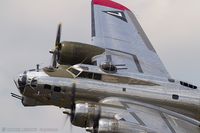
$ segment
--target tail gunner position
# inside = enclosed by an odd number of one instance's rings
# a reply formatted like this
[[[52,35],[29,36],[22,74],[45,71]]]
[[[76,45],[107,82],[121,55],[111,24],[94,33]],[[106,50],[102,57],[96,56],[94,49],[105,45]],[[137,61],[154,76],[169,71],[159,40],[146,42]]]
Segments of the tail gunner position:
[[[76,42],[65,41],[61,42],[61,24],[59,25],[55,44],[55,49],[50,51],[52,55],[52,65],[44,68],[39,68],[28,70],[16,77],[14,81],[21,95],[10,93],[14,97],[20,99],[25,107],[52,105],[67,109],[63,113],[70,116],[72,125],[84,128],[89,132],[100,133],[179,133],[200,133],[200,91],[199,87],[186,82],[176,80],[171,78],[146,35],[137,20],[134,14],[126,7],[110,0],[92,0],[91,8],[92,30],[92,43],[88,44]]]

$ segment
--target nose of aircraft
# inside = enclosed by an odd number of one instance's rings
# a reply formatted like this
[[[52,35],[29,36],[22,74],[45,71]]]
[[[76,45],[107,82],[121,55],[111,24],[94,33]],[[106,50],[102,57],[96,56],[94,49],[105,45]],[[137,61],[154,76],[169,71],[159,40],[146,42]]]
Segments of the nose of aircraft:
[[[14,79],[14,81],[21,94],[23,94],[25,86],[26,86],[27,80],[27,72],[26,71],[22,74],[21,74]]]

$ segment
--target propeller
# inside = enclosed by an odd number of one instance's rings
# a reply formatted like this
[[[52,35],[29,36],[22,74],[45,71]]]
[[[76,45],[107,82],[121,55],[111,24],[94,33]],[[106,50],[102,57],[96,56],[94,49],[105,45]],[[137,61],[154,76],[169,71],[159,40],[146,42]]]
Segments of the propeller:
[[[72,133],[73,130],[72,130],[72,124],[71,124],[71,120],[69,118],[71,114],[67,114],[67,116],[65,118],[63,123],[62,129],[64,129],[64,128],[67,122],[69,122],[69,126],[68,129],[70,130],[70,133]],[[65,112],[67,111],[64,111],[63,113],[66,114]],[[68,112],[68,111],[67,112]],[[69,111],[70,112],[70,111]]]
[[[67,114],[65,117],[62,118],[64,118],[62,124],[63,122],[62,127],[62,129],[64,129],[66,124],[67,124],[67,123],[69,119],[70,115],[69,116],[66,112],[70,112],[70,110],[66,110],[62,112],[64,113],[62,114]]]
[[[60,43],[61,37],[61,29],[62,27],[61,22],[58,26],[57,34],[56,37],[55,46],[55,50],[49,52],[53,54],[52,57],[52,65],[50,65],[54,68],[56,68],[57,64],[57,60],[59,60],[60,56],[60,52],[58,51],[60,51],[62,46],[61,45],[61,41]]]
[[[74,132],[73,131],[73,127],[72,123],[74,118],[75,107],[76,103],[75,104],[76,100],[76,93],[77,91],[76,84],[75,81],[72,85],[71,90],[71,95],[70,100],[71,98],[70,103],[71,101],[70,105],[71,103],[71,109],[63,111],[63,113],[67,115],[67,117],[65,119],[65,124],[69,118],[70,116],[70,120],[71,122],[69,126],[70,126],[69,129],[70,129],[70,133]],[[91,131],[93,132],[94,131],[94,133],[98,133],[97,132],[96,130],[93,130],[94,129],[98,126],[98,122],[96,122],[95,124],[94,122],[94,127],[87,127],[86,129],[86,133],[87,131],[91,132]],[[92,123],[91,125],[93,125]]]
[[[70,121],[72,122],[74,117],[74,113],[73,113],[75,110],[75,105],[76,91],[76,84],[74,83],[72,84],[71,93],[71,98],[70,96],[71,101],[70,99],[71,103],[70,102],[71,106],[71,109],[70,110],[66,110],[62,112],[65,114],[67,114],[67,118],[66,116],[65,123],[66,123],[69,117],[68,116],[70,116]],[[72,131],[73,127],[71,123],[70,124],[70,132],[74,131],[73,130]]]
[[[71,106],[72,112],[75,107],[75,103],[76,93],[76,84],[74,83],[72,84],[71,95]]]
[[[70,118],[71,122],[72,124],[72,122],[74,118],[74,113],[73,113],[75,110],[75,106],[76,92],[76,84],[74,83],[72,84],[71,93],[71,113]],[[72,133],[73,129],[73,125],[71,124],[70,125],[70,132]]]

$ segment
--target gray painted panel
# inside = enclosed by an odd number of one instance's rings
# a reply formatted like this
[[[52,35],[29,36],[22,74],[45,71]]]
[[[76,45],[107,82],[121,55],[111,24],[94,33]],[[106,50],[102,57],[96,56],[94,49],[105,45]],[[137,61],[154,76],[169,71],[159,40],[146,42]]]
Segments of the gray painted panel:
[[[117,56],[112,56],[113,58],[112,59],[113,63],[119,64],[126,64],[127,69],[121,70],[120,69],[120,74],[130,73],[134,73],[139,74],[143,73],[146,75],[153,75],[151,76],[170,78],[170,76],[154,49],[140,25],[134,15],[131,11],[123,11],[124,16],[125,15],[127,22],[112,15],[105,13],[106,12],[122,12],[122,11],[115,9],[107,7],[96,5],[94,7],[94,16],[92,24],[93,29],[95,29],[95,36],[93,36],[92,41],[93,45],[101,47],[107,49],[112,49],[118,51],[122,51],[125,53],[131,53],[129,54],[134,55],[136,56],[132,56],[134,60],[133,62],[128,56],[118,55],[121,58],[116,58]],[[134,68],[135,66],[136,64],[136,69]]]

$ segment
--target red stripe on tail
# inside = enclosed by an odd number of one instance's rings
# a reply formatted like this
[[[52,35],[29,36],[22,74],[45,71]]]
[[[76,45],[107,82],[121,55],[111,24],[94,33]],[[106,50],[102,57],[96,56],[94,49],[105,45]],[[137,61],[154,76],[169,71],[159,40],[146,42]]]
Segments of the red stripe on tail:
[[[93,4],[104,6],[113,8],[118,9],[123,11],[126,10],[130,10],[128,8],[118,3],[114,2],[110,0],[93,0]]]

